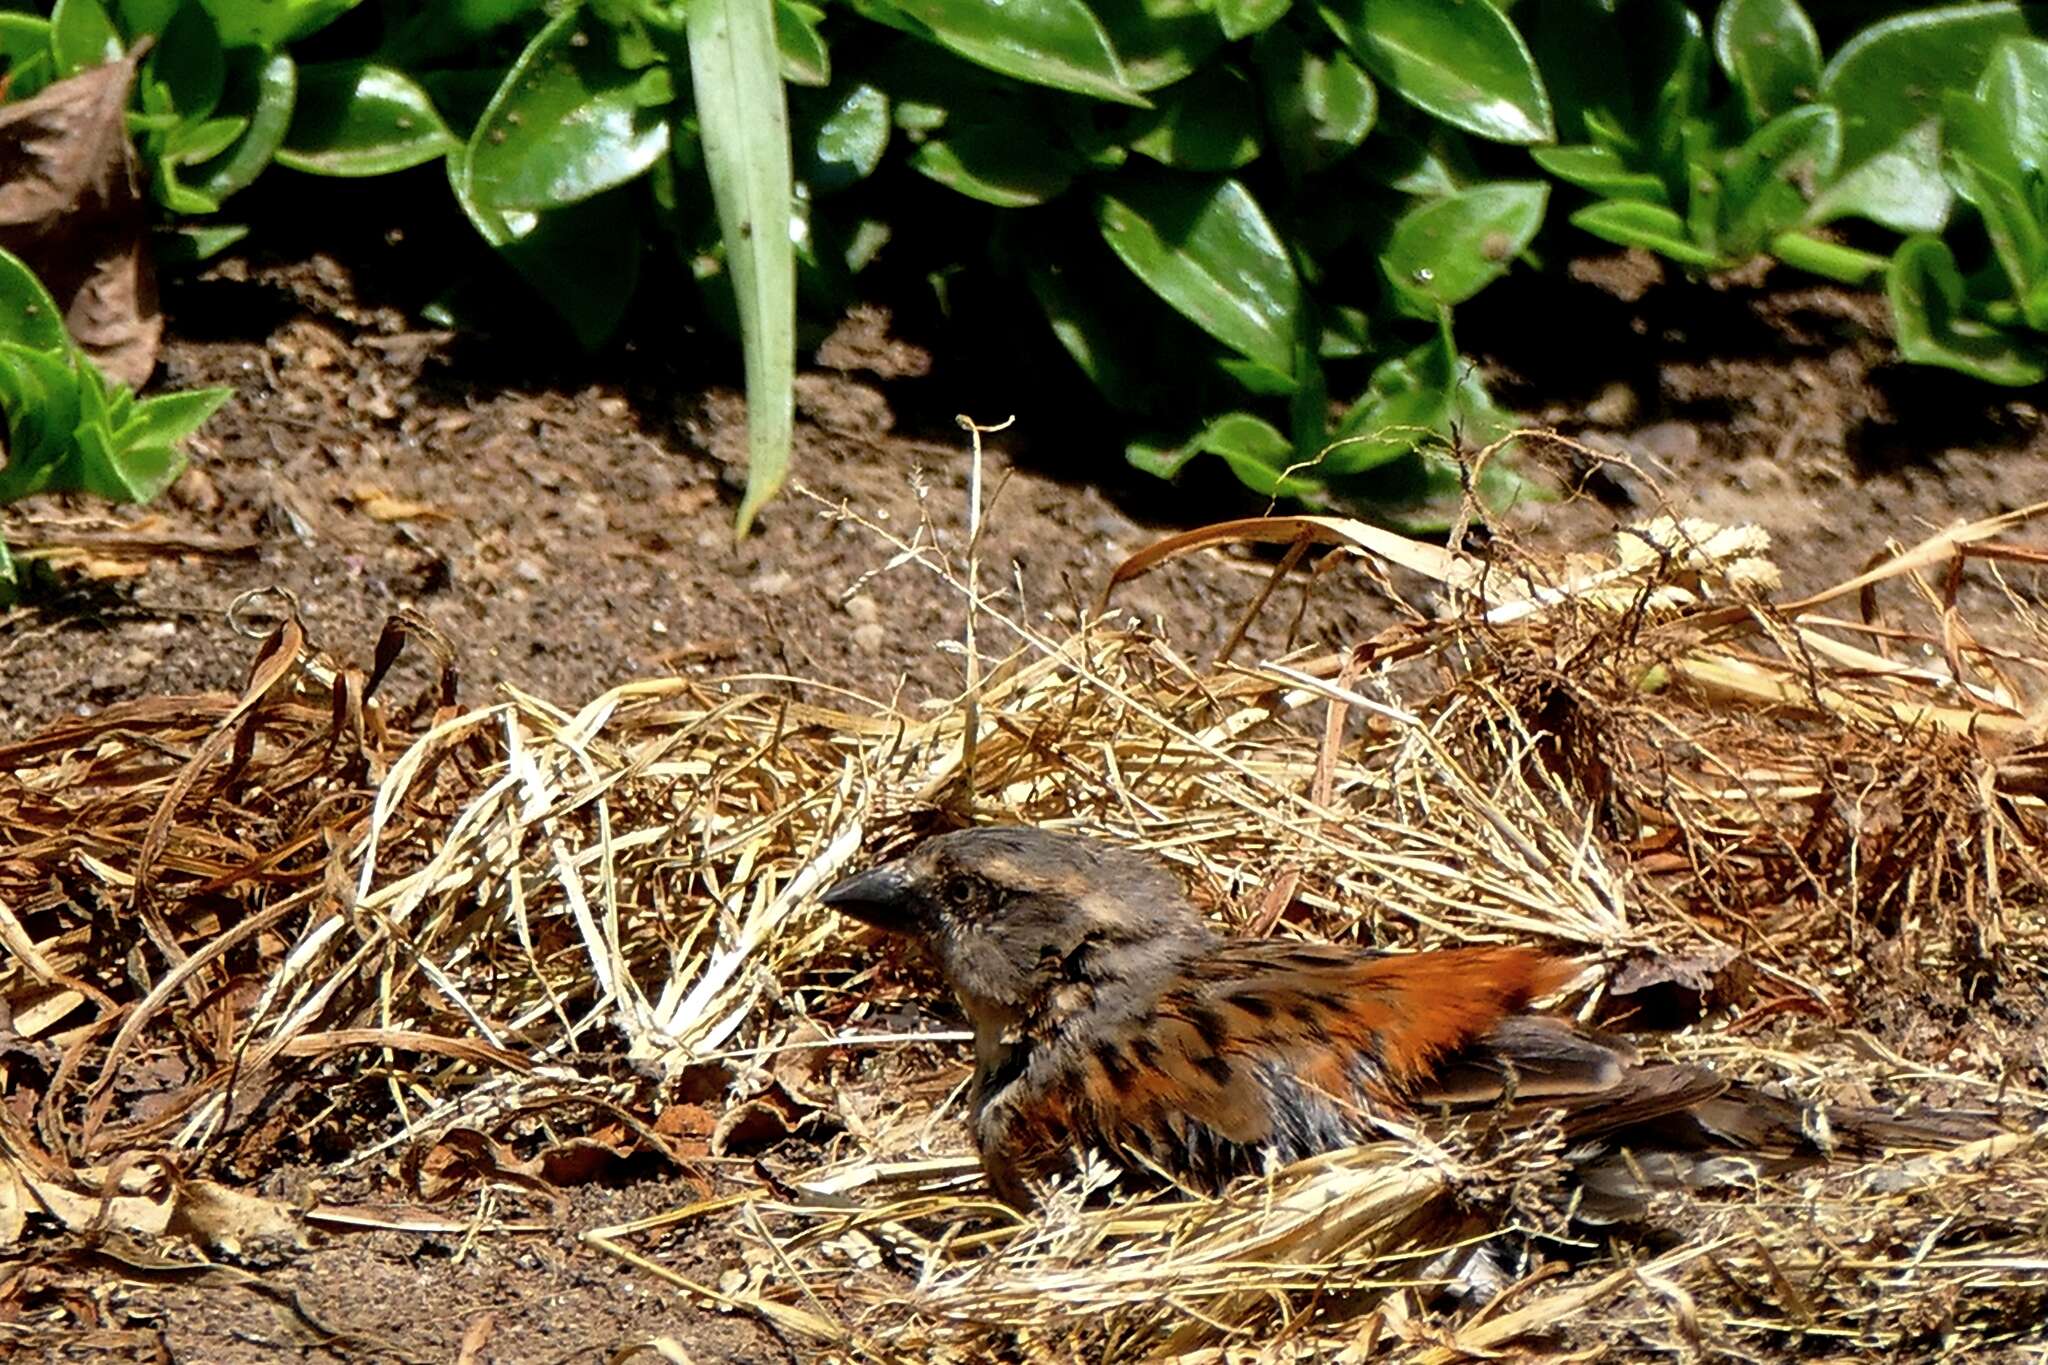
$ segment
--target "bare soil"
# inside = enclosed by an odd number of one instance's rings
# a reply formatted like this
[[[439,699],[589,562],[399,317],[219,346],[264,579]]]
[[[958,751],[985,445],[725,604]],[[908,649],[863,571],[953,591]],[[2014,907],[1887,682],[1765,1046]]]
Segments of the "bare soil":
[[[745,433],[728,360],[715,339],[641,340],[595,360],[532,350],[532,342],[425,330],[402,299],[380,294],[381,256],[367,248],[348,262],[301,254],[236,259],[170,291],[161,384],[230,384],[237,397],[205,430],[190,473],[155,507],[118,513],[47,500],[8,510],[0,525],[12,545],[91,545],[90,565],[59,568],[0,623],[0,726],[15,736],[130,696],[241,687],[254,647],[231,623],[236,600],[262,588],[292,595],[315,643],[362,663],[389,613],[416,608],[456,642],[469,702],[504,682],[573,707],[622,681],[673,670],[783,674],[911,705],[961,689],[959,593],[911,566],[884,570],[892,550],[872,532],[826,514],[841,505],[907,539],[923,527],[961,548],[969,461],[953,412],[1018,423],[989,441],[990,512],[980,560],[1021,620],[1073,620],[1124,556],[1174,528],[1258,508],[1206,476],[1179,490],[1131,475],[1070,377],[1031,366],[1010,376],[948,367],[946,336],[901,334],[884,308],[857,311],[818,347],[801,382],[796,484],[743,543],[730,535]],[[1595,448],[1627,452],[1711,520],[1762,524],[1793,587],[1847,578],[1886,540],[2048,497],[2048,430],[2031,398],[1889,363],[1881,301],[1783,278],[1686,285],[1643,257],[1582,260],[1569,284],[1497,287],[1461,319],[1461,335],[1508,402]],[[30,1314],[0,1334],[49,1359],[599,1361],[632,1344],[668,1335],[698,1361],[788,1359],[798,1348],[580,1245],[576,1232],[688,1202],[690,1188],[650,1177],[578,1189],[548,1234],[480,1239],[381,1232],[323,1234],[312,1248],[206,1282],[146,1273],[109,1257],[49,1262]],[[1215,647],[1256,592],[1268,564],[1218,555],[1184,561],[1126,588],[1118,599],[1188,650]],[[1643,486],[1577,457],[1557,458],[1570,499],[1516,509],[1507,522],[1521,534],[1564,547],[1604,537],[1648,506]],[[1323,584],[1296,625],[1292,595],[1260,616],[1259,648],[1354,639],[1381,611]],[[691,1273],[715,1284],[729,1247],[709,1243]]]

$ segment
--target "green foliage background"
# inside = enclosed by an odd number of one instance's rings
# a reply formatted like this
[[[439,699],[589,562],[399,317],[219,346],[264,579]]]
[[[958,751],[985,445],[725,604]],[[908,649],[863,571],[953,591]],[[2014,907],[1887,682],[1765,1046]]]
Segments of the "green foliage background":
[[[1042,324],[1126,421],[1127,458],[1162,476],[1212,456],[1253,489],[1322,505],[1412,501],[1455,485],[1444,436],[1484,442],[1507,425],[1456,350],[1455,309],[1513,268],[1543,269],[1596,239],[1650,249],[1697,273],[1735,267],[1764,252],[1799,270],[1888,292],[1902,356],[2008,386],[2042,382],[2048,363],[2048,5],[1772,0],[1044,0],[579,0],[390,0],[59,0],[49,13],[0,13],[11,100],[153,34],[131,115],[159,202],[197,258],[234,240],[231,199],[266,171],[375,177],[438,160],[480,240],[508,260],[584,344],[600,345],[621,322],[647,251],[671,251],[747,350],[755,476],[741,524],[774,488],[786,457],[794,307],[829,318],[881,263],[948,296],[990,280],[1035,303]],[[1512,465],[1490,461],[1487,494],[1512,492]]]

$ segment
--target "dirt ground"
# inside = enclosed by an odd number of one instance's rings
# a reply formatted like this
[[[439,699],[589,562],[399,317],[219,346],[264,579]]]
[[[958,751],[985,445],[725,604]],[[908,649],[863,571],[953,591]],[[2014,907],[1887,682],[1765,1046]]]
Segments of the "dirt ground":
[[[230,625],[230,606],[259,588],[290,591],[316,644],[361,663],[389,612],[415,607],[457,642],[468,702],[505,682],[572,707],[623,681],[671,670],[789,674],[910,705],[960,689],[960,594],[913,567],[886,568],[893,549],[876,532],[826,514],[840,504],[907,539],[925,522],[960,548],[969,461],[953,412],[1018,424],[990,441],[983,574],[1007,586],[1006,609],[1031,622],[1073,620],[1122,557],[1176,527],[1258,509],[1209,480],[1179,491],[1130,474],[1063,378],[1021,372],[1008,396],[999,380],[947,367],[942,336],[899,335],[885,309],[857,312],[818,349],[801,381],[795,485],[744,543],[729,534],[744,436],[728,362],[646,340],[595,361],[425,329],[401,301],[381,294],[375,251],[348,262],[300,254],[238,258],[170,290],[163,384],[230,384],[237,394],[196,443],[193,469],[156,507],[119,513],[44,500],[9,510],[0,524],[15,547],[88,545],[91,564],[58,568],[29,601],[0,618],[0,726],[15,736],[129,696],[240,687],[254,646]],[[1596,448],[1629,453],[1711,520],[1764,525],[1793,589],[1851,576],[1883,541],[2048,497],[2048,429],[2030,399],[1886,362],[1882,301],[1784,278],[1688,287],[1643,257],[1580,261],[1569,284],[1500,286],[1461,316],[1461,343],[1484,360],[1504,400]],[[50,1324],[84,1321],[57,1308],[71,1291],[91,1299],[102,1330],[90,1337],[13,1324],[13,1340],[52,1359],[603,1361],[630,1344],[671,1336],[697,1361],[789,1359],[796,1352],[749,1319],[720,1314],[579,1245],[576,1232],[688,1202],[687,1188],[646,1178],[579,1189],[553,1231],[518,1238],[340,1232],[254,1271],[265,1285],[179,1281],[82,1261],[48,1266]],[[1258,588],[1264,565],[1218,554],[1144,578],[1118,597],[1188,650],[1214,646]],[[1514,510],[1509,526],[1564,547],[1603,538],[1646,506],[1642,486],[1567,458],[1559,466],[1582,496]],[[1337,580],[1319,585],[1296,633],[1305,644],[1351,639],[1380,613]],[[1292,599],[1261,616],[1261,649],[1287,644]],[[706,1245],[694,1273],[715,1283],[722,1248]]]

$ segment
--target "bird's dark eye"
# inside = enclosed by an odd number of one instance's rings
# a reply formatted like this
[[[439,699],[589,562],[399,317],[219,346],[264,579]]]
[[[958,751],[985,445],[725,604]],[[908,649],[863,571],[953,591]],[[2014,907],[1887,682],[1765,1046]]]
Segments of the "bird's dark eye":
[[[976,899],[976,889],[972,880],[968,877],[956,875],[946,878],[940,889],[942,898],[949,905],[957,908],[967,906]]]

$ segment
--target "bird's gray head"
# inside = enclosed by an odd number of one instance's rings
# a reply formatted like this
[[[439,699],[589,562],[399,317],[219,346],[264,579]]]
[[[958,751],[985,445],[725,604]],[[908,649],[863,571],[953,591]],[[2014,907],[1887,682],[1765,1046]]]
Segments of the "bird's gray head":
[[[1025,827],[983,827],[930,838],[904,857],[839,882],[821,895],[823,903],[865,922],[922,939],[977,1024],[996,1016],[1011,1018],[1094,1005],[1100,992],[1123,995],[1125,983],[1158,982],[1178,963],[1211,943],[1211,934],[1174,875],[1149,855],[1080,836]]]

